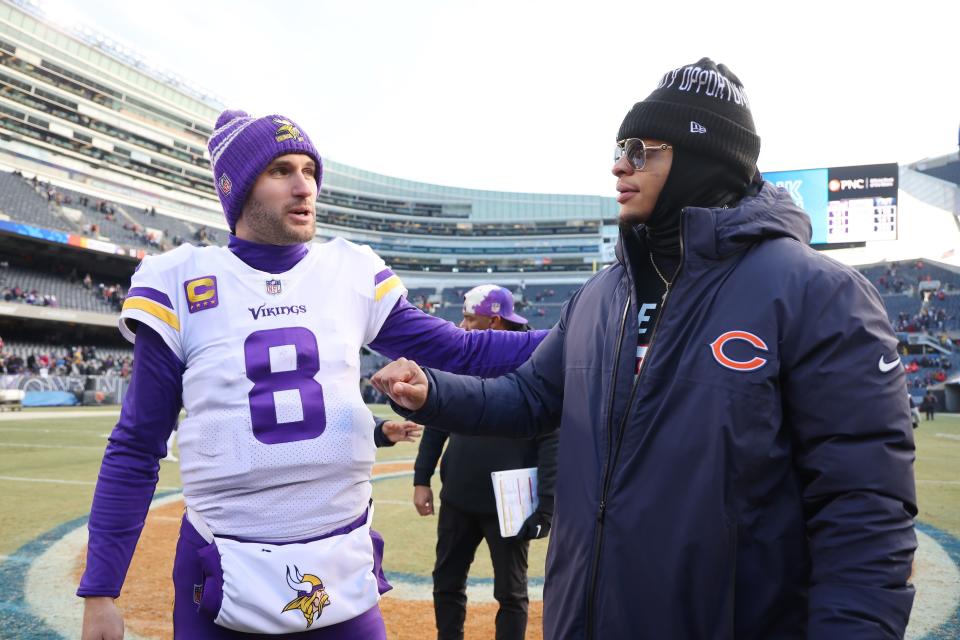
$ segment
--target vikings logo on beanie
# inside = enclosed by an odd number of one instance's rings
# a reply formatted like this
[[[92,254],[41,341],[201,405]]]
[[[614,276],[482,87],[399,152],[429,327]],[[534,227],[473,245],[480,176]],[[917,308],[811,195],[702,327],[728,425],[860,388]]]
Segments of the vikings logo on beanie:
[[[754,175],[760,148],[760,139],[757,135],[748,100],[741,82],[724,64],[718,65],[708,58],[703,58],[697,62],[665,73],[657,87],[646,99],[635,104],[626,116],[620,128],[617,139],[636,138],[658,139],[708,155],[732,166],[748,182]]]
[[[322,175],[321,157],[307,135],[290,119],[280,115],[271,115],[255,118],[241,110],[226,110],[220,114],[208,144],[208,148],[215,186],[230,229],[234,231],[246,200],[258,176],[276,157],[293,153],[302,153],[312,158],[317,165],[316,180],[319,194]]]

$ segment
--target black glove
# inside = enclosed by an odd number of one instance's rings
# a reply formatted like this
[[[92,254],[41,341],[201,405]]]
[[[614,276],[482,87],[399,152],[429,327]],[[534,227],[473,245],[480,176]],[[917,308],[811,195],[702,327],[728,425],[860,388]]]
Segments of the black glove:
[[[540,539],[546,537],[549,533],[551,526],[552,515],[539,511],[534,511],[525,521],[518,532],[516,538],[523,540]]]

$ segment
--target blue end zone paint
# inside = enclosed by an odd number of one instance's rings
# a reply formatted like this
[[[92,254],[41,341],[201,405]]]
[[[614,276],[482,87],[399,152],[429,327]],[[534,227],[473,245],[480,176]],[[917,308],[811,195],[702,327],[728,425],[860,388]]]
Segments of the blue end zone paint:
[[[423,575],[397,572],[391,572],[387,571],[385,574],[388,580],[413,584],[432,586],[432,577]],[[468,586],[479,586],[488,585],[492,587],[494,583],[493,578],[468,578],[467,582]],[[544,581],[542,577],[533,577],[528,579],[529,586],[538,586],[542,587]]]
[[[83,516],[54,528],[22,546],[16,552],[0,565],[0,629],[15,630],[17,640],[48,640],[61,637],[40,620],[31,614],[25,599],[25,579],[31,563],[64,536],[87,522],[89,516]]]
[[[61,637],[29,612],[25,597],[25,580],[28,569],[32,562],[63,537],[87,522],[89,516],[84,516],[58,526],[24,545],[0,564],[0,629],[18,630],[19,634],[10,637],[19,640],[48,640]],[[921,522],[916,522],[917,529],[928,535],[943,547],[956,566],[960,569],[960,540],[948,533]],[[960,604],[949,620],[936,630],[925,636],[922,640],[947,640],[960,638]],[[387,579],[416,584],[432,585],[432,577],[408,573],[386,572]],[[493,578],[467,580],[469,585],[493,585]],[[542,586],[543,578],[530,578],[530,585]],[[172,491],[157,494],[154,499],[165,497],[177,492]],[[389,474],[372,480],[395,478],[399,474]],[[402,475],[413,475],[405,471]]]
[[[25,581],[30,565],[54,544],[71,532],[87,523],[89,516],[83,516],[60,525],[25,544],[0,564],[0,629],[12,631],[17,635],[7,637],[18,640],[49,640],[62,637],[48,627],[42,620],[32,615],[26,602],[25,589]],[[165,497],[178,492],[170,491],[156,494],[154,499]]]
[[[960,569],[960,540],[946,532],[921,522],[916,522],[916,528],[929,536],[942,546],[956,566]],[[943,640],[960,638],[960,602],[948,621],[926,636],[921,640]]]

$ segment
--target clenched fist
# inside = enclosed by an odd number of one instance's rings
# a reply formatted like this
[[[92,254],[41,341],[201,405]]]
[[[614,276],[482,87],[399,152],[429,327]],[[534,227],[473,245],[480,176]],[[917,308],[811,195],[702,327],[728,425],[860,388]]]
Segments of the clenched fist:
[[[399,406],[412,411],[417,411],[425,404],[429,388],[427,377],[421,368],[413,361],[400,357],[383,368],[372,377],[371,382],[375,388],[385,394]]]

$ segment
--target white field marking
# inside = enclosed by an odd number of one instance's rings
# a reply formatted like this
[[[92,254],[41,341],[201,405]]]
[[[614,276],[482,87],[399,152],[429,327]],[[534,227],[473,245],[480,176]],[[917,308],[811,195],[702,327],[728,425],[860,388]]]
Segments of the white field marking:
[[[151,515],[147,517],[150,521],[173,522],[181,523],[182,517],[180,516],[163,516]]]
[[[19,412],[0,412],[0,422],[10,421],[33,420],[43,420],[63,418],[90,418],[95,417],[120,416],[120,409],[114,410],[55,411]]]
[[[52,445],[38,444],[12,443],[0,442],[0,447],[29,448],[54,449],[70,449],[93,450],[103,452],[105,448],[103,445],[99,446],[69,445]]]
[[[21,482],[46,483],[53,484],[82,485],[93,486],[97,485],[95,481],[87,481],[44,478],[22,477],[16,476],[0,476],[0,481]],[[180,491],[182,487],[158,486],[155,490],[162,491]]]
[[[11,433],[15,432],[32,433],[57,434],[65,434],[87,436],[102,438],[107,438],[109,434],[98,433],[90,431],[78,430],[54,429],[19,427],[0,427],[0,433]]]
[[[392,464],[411,463],[415,462],[415,458],[405,458],[399,459],[382,460],[375,462],[373,466]]]
[[[939,432],[935,434],[935,437],[960,441],[960,435],[956,434],[940,433]]]
[[[83,599],[75,596],[77,586],[72,575],[84,547],[87,543],[88,533],[86,525],[81,525],[53,544],[30,565],[25,582],[25,599],[32,615],[38,618],[64,638],[76,638],[82,626]],[[150,508],[154,509],[182,499],[182,494],[175,494],[152,501]],[[124,634],[127,640],[144,640],[128,631]]]
[[[925,484],[948,485],[960,485],[960,481],[944,480],[923,480],[919,479],[915,481],[918,484]]]
[[[377,474],[376,473],[373,477],[374,480],[382,480],[389,479],[412,476],[415,472],[411,469],[412,470],[389,473]]]
[[[914,583],[916,594],[905,638],[911,640],[922,638],[941,625],[949,620],[960,604],[960,571],[945,550],[932,537],[917,530],[918,547],[914,560]]]

